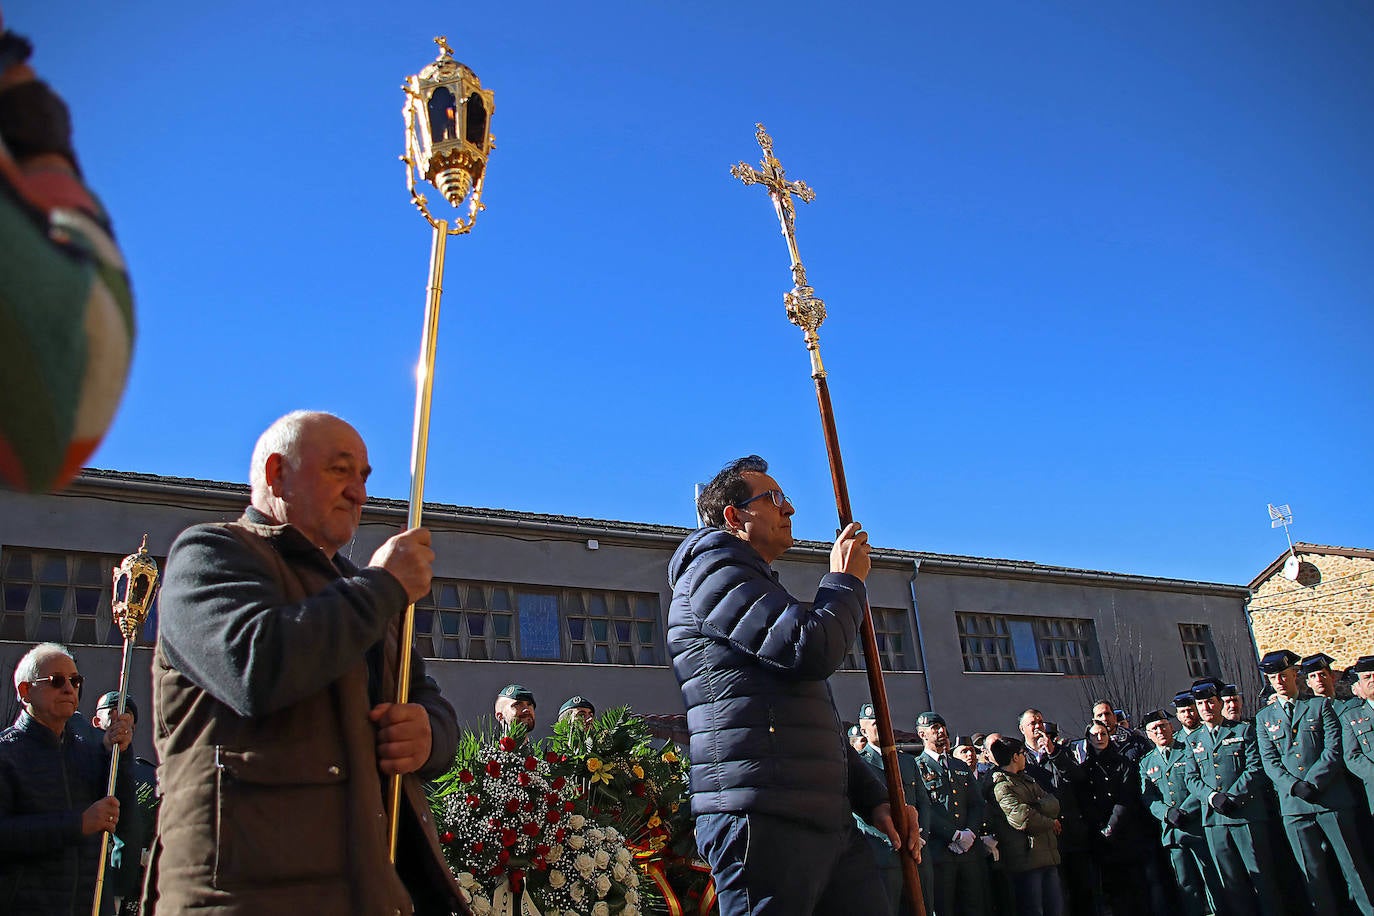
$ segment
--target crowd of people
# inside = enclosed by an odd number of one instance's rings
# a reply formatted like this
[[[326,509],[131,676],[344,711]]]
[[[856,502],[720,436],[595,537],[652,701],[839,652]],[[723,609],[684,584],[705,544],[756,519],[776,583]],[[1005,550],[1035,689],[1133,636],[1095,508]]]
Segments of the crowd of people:
[[[1374,656],[1364,656],[1346,672],[1352,696],[1337,697],[1337,677],[1325,653],[1302,658],[1283,650],[1267,654],[1259,663],[1268,680],[1264,706],[1253,719],[1245,715],[1240,690],[1215,678],[1201,678],[1173,697],[1172,708],[1150,711],[1137,730],[1111,702],[1097,702],[1081,739],[1069,740],[1034,707],[1023,710],[1015,733],[950,736],[942,716],[928,711],[915,720],[921,746],[910,771],[903,765],[903,784],[921,812],[926,861],[922,883],[927,911],[936,914],[1129,914],[1370,913],[1370,809],[1374,799]],[[864,704],[848,738],[865,762],[882,770],[872,704]],[[901,911],[895,854],[881,835],[861,821],[887,882],[895,910]]]

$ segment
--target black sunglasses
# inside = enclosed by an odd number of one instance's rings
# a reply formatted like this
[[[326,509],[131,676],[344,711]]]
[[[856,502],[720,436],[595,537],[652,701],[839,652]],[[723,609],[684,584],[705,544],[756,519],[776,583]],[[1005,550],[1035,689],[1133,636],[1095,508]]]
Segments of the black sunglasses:
[[[35,684],[47,683],[56,689],[63,689],[69,681],[73,688],[79,691],[84,683],[85,678],[79,674],[70,675],[56,674],[47,676],[35,679],[29,682]]]
[[[756,501],[766,498],[770,498],[776,508],[782,508],[784,504],[792,505],[791,501],[781,490],[775,489],[771,489],[734,504],[736,508],[744,508]]]

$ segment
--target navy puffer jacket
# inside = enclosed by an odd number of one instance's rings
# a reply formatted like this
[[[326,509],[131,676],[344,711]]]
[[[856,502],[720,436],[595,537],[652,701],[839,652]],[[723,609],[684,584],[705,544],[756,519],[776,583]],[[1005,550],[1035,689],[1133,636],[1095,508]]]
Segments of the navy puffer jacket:
[[[810,608],[788,594],[775,573],[751,546],[726,531],[707,527],[693,532],[676,550],[667,570],[673,596],[668,615],[667,644],[687,711],[690,745],[691,808],[694,815],[724,812],[769,814],[833,831],[849,826],[852,811],[867,819],[874,807],[886,800],[884,783],[861,761],[845,739],[826,679],[840,666],[860,627],[865,599],[864,582],[845,573],[826,573]]]

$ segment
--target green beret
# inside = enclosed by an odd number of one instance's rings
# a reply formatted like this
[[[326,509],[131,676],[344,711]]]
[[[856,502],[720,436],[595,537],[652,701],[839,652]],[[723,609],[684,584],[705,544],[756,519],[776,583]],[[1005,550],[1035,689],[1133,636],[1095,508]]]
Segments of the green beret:
[[[586,709],[595,715],[595,708],[593,703],[586,698],[580,695],[574,695],[565,701],[559,709],[559,716],[572,709]]]
[[[508,698],[519,701],[524,701],[537,706],[534,695],[531,691],[522,685],[513,683],[506,686],[498,693],[498,696]]]

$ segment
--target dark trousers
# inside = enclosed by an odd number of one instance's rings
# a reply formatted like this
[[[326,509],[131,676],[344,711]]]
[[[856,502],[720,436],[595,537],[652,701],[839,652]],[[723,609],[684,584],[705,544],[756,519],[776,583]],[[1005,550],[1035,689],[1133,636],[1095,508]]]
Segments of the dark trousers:
[[[696,819],[697,848],[712,870],[721,916],[854,916],[858,914],[891,915],[890,904],[867,841],[851,824],[838,831],[822,831],[774,816],[751,814],[705,814]]]
[[[1304,875],[1309,897],[1317,913],[1337,913],[1337,879],[1329,867],[1323,840],[1328,843],[1339,864],[1349,896],[1362,916],[1374,916],[1374,909],[1370,900],[1371,876],[1365,856],[1352,856],[1351,847],[1360,848],[1353,818],[1345,811],[1330,811],[1314,814],[1283,817],[1285,832]]]
[[[1272,877],[1274,859],[1270,849],[1267,822],[1234,825],[1212,825],[1204,828],[1208,847],[1223,884],[1224,910],[1229,916],[1252,916],[1258,912],[1268,916],[1283,916],[1285,908]]]
[[[1213,862],[1203,835],[1182,837],[1179,845],[1166,847],[1172,871],[1178,887],[1184,916],[1200,916],[1204,913],[1221,911],[1222,907],[1223,889],[1220,876]]]
[[[1057,867],[1049,866],[1021,872],[1012,873],[1012,882],[1017,905],[1018,916],[1062,916],[1064,903]]]
[[[1072,916],[1097,916],[1101,912],[1100,901],[1100,889],[1095,862],[1087,849],[1075,848],[1061,851],[1060,875],[1068,913]]]
[[[952,856],[933,863],[935,891],[932,916],[984,916],[987,909],[986,896],[989,883],[989,876],[986,860],[975,842],[975,847],[962,854]]]

